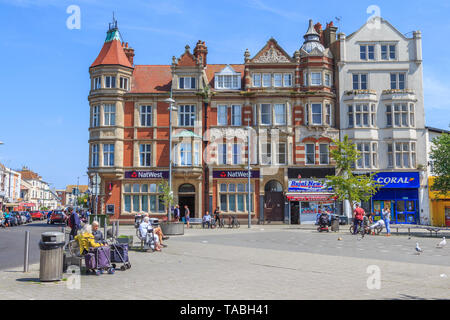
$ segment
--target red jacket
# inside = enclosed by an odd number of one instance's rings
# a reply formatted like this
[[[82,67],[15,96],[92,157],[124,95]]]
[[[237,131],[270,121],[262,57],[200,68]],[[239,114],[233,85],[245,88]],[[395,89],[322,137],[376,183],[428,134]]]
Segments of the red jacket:
[[[360,207],[359,207],[354,210],[355,214],[355,218],[356,220],[360,220],[362,221],[364,217],[365,211]]]

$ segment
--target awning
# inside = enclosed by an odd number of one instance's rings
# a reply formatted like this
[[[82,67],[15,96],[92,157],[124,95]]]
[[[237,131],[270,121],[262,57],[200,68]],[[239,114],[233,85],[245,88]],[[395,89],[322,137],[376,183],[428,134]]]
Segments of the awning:
[[[286,194],[286,196],[289,201],[305,201],[303,202],[312,201],[317,201],[321,202],[328,201],[333,201],[337,200],[335,194],[320,194],[314,193],[316,194],[304,193],[290,193]]]

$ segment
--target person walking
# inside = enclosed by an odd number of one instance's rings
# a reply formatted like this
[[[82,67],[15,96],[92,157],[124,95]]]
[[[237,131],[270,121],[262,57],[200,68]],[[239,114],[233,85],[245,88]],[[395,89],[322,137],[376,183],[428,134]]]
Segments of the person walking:
[[[70,235],[69,239],[72,240],[77,236],[77,232],[81,229],[80,220],[80,218],[77,212],[74,212],[72,207],[70,207],[68,211],[69,211],[69,226],[71,229]]]
[[[175,221],[180,221],[180,212],[179,205],[176,205],[175,209],[174,210],[174,217]]]
[[[387,232],[386,236],[391,236],[390,231],[390,221],[391,211],[389,207],[385,208],[383,208],[382,213],[383,217],[382,217],[384,221],[386,228],[386,232]]]
[[[217,207],[214,212],[214,216],[215,222],[216,227],[221,227],[220,222],[220,211],[218,207]]]
[[[190,217],[190,211],[187,205],[184,206],[185,210],[185,218],[188,230],[190,227],[189,223]]]
[[[353,233],[354,235],[358,233],[358,225],[359,227],[359,228],[363,228],[363,222],[365,214],[365,212],[363,208],[361,208],[359,204],[356,204],[356,208],[354,211],[354,231]]]

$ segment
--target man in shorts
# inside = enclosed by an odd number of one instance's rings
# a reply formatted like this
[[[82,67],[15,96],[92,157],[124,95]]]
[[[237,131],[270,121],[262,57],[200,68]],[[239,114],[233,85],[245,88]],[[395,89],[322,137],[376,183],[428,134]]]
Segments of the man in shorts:
[[[190,228],[189,224],[190,216],[190,211],[187,205],[184,206],[185,210],[185,216],[187,227],[188,228]]]

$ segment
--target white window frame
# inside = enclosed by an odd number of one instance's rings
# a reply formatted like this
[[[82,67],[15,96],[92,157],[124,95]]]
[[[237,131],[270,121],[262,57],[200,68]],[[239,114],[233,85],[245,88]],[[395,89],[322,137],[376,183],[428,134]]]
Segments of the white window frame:
[[[99,167],[99,144],[93,144],[92,147],[92,164],[91,162],[92,167]]]
[[[386,61],[393,61],[397,60],[397,54],[398,56],[397,49],[397,44],[393,43],[382,43],[380,46],[380,54],[381,60]],[[386,46],[386,57],[383,57],[383,46]],[[394,53],[395,57],[392,57],[392,53]],[[390,50],[392,49],[393,46],[394,48],[394,50]]]
[[[105,88],[109,88],[111,89],[116,88],[116,76],[105,76]]]
[[[92,123],[92,127],[99,127],[100,125],[100,105],[96,105],[94,106],[93,107]]]
[[[395,72],[391,73],[390,74],[390,89],[393,90],[402,90],[406,89],[407,85],[407,76],[406,72]],[[401,81],[400,81],[400,76],[403,76],[405,80]],[[403,88],[401,88],[401,84],[403,83]]]
[[[114,104],[105,104],[103,105],[104,121],[104,126],[115,126],[116,124],[115,117],[116,119],[116,105]]]
[[[329,144],[319,144],[319,164],[322,165],[329,165],[330,161],[329,150]],[[322,156],[325,155],[326,155],[326,162],[323,162],[322,160]],[[325,146],[325,152],[322,152],[322,147]]]
[[[292,73],[284,73],[283,76],[283,86],[286,87],[292,87],[293,83],[293,80],[292,82],[293,77]]]
[[[125,77],[120,77],[119,82],[120,86],[120,90],[121,89],[128,91],[129,89],[129,78]]]
[[[414,104],[405,102],[401,102],[397,103],[392,103],[386,104],[386,127],[401,128],[408,128],[415,127],[415,123]],[[390,119],[390,125],[388,119]],[[406,125],[405,123],[404,119],[406,121]]]
[[[353,90],[367,90],[369,87],[369,77],[367,73],[353,73],[352,76],[352,86]],[[365,76],[366,81],[364,82],[362,80],[363,76]],[[365,88],[363,88],[363,83],[366,83],[365,84]],[[357,81],[355,81],[355,76],[357,76]],[[356,89],[355,87],[355,83],[357,84]]]
[[[140,105],[140,126],[143,127],[152,127],[153,125],[153,109],[151,105]]]
[[[241,126],[242,124],[242,106],[240,105],[231,105],[231,125],[234,126]]]
[[[228,124],[228,106],[226,105],[218,105],[217,108],[217,125],[220,126],[227,126]]]
[[[311,103],[311,124],[314,125],[322,125],[323,123],[323,104],[321,103]],[[314,106],[320,106],[320,123],[315,122],[314,115],[316,115],[319,113],[314,113]]]
[[[253,73],[252,77],[253,83],[253,87],[261,87],[262,85],[262,78],[261,73]]]
[[[274,73],[273,76],[273,81],[274,85],[273,86],[278,88],[279,87],[283,87],[283,74],[281,73]],[[278,80],[278,84],[277,82]]]
[[[241,88],[241,79],[240,75],[229,75],[223,74],[225,75],[216,74],[215,79],[215,88],[218,89],[225,89],[236,90]],[[227,82],[231,84],[227,87]]]
[[[103,166],[106,167],[114,167],[114,158],[115,148],[114,144],[103,144]]]
[[[197,85],[197,81],[196,77],[190,76],[182,76],[180,77],[179,78],[179,89],[189,90],[196,89]],[[186,79],[189,79],[189,81],[186,81]],[[194,85],[191,84],[194,83]]]
[[[192,150],[192,143],[190,142],[182,142],[178,144],[179,158],[178,166],[183,167],[188,167],[192,166],[193,161],[192,156],[193,155]]]
[[[242,144],[237,143],[233,143],[232,152],[232,164],[235,165],[241,165],[242,163]]]
[[[360,60],[367,61],[375,61],[375,49],[376,51],[375,46],[374,44],[361,44],[360,47]],[[369,48],[373,48],[372,54],[373,52],[373,58],[370,58],[369,52],[370,54]],[[365,53],[364,51],[365,57],[361,56],[363,55],[362,48],[365,48]]]
[[[217,161],[218,165],[226,165],[227,163],[227,151],[228,147],[226,143],[220,143],[218,144]]]
[[[263,73],[262,76],[262,87],[266,88],[268,87],[272,87],[272,74],[270,73]],[[268,80],[268,84],[267,82]]]
[[[260,124],[263,126],[270,125],[268,126],[272,125],[272,108],[271,104],[261,104],[260,107]],[[268,117],[268,123],[263,122],[263,115],[267,115]],[[268,107],[268,111],[267,112],[263,112],[263,106],[267,106]]]
[[[274,104],[274,114],[275,116],[274,121],[274,125],[286,125],[287,123],[287,117],[286,104]],[[282,114],[281,115],[277,112],[280,110],[282,110]],[[282,119],[282,121],[277,121],[280,120],[280,116]],[[281,105],[281,109],[280,107]]]
[[[279,143],[277,147],[277,156],[276,163],[279,165],[283,165],[287,164],[287,144],[283,142],[284,143]],[[284,150],[284,152],[281,151],[281,147],[283,146]],[[281,155],[284,159],[284,161],[281,161]]]
[[[270,142],[262,142],[261,145],[261,165],[271,165],[272,163],[272,147]]]
[[[94,80],[94,90],[97,90],[102,88],[102,77],[95,77]]]
[[[178,114],[179,124],[177,124],[181,127],[193,127],[195,126],[196,118],[196,105],[180,105],[178,106],[178,110],[179,116]],[[186,111],[186,107],[188,107],[190,111]],[[187,120],[187,124],[186,121],[186,116],[188,116]]]
[[[315,165],[316,161],[316,147],[314,143],[306,143],[305,146],[305,164],[308,165]],[[312,155],[313,157],[313,161],[311,162],[310,163],[308,159],[308,155]],[[313,153],[309,152],[308,151],[308,146],[312,146]]]
[[[311,86],[322,86],[322,72],[311,72]],[[319,78],[315,77],[315,76],[319,75]]]
[[[143,167],[152,167],[152,144],[140,144],[140,157],[139,155],[140,162],[140,166]]]

